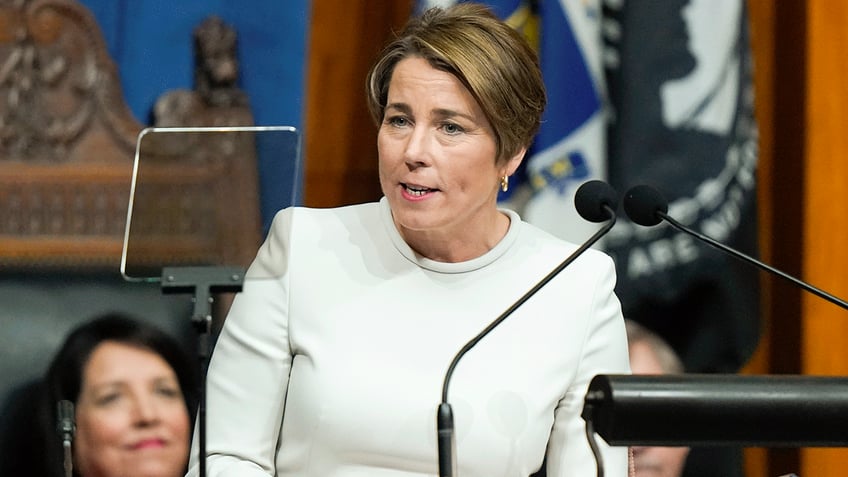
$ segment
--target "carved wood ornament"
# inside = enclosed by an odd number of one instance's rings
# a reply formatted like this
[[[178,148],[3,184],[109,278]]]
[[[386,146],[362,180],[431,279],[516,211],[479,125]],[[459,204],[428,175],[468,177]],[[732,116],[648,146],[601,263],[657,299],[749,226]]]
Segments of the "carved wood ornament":
[[[136,141],[143,126],[133,118],[124,101],[115,64],[108,55],[99,28],[90,12],[77,2],[68,0],[0,0],[0,270],[19,270],[51,268],[118,271],[126,219]],[[250,144],[223,137],[190,147],[165,144],[150,153],[151,191],[155,190],[158,210],[141,219],[140,230],[148,230],[149,263],[175,265],[205,261],[216,264],[224,255],[232,262],[247,263],[255,252],[260,232],[256,159]],[[179,110],[179,115],[156,120],[167,126],[252,125],[252,116],[245,100],[217,106],[193,92],[180,92],[183,102],[193,104],[192,108]],[[174,248],[173,243],[183,244],[181,251]]]

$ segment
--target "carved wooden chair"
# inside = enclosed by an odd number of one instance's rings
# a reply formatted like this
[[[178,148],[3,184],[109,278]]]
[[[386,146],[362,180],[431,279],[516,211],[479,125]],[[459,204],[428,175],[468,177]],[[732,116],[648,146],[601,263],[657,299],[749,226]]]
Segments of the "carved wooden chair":
[[[18,1],[0,9],[0,218],[0,269],[115,269],[119,263],[136,139],[142,127],[131,115],[123,99],[115,65],[108,56],[94,18],[78,3],[58,0]],[[246,237],[256,243],[260,227],[258,196],[256,161],[249,149],[219,146],[201,147],[172,154],[164,150],[159,156],[162,168],[174,174],[163,180],[160,191],[175,208],[163,210],[176,238],[208,237],[210,227],[218,227],[217,234],[239,243]],[[199,126],[249,125],[253,123],[246,103],[207,104],[201,93],[179,91],[166,94],[157,105],[160,125]],[[168,243],[161,241],[150,253],[160,256],[162,263],[181,257],[169,257]],[[244,248],[204,249],[197,252],[224,256]],[[214,214],[194,218],[195,210]],[[221,93],[207,88],[207,94]]]

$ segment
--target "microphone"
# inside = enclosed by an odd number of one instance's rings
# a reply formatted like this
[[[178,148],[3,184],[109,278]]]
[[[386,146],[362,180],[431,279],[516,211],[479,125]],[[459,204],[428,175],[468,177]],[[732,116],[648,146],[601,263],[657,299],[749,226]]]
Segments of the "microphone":
[[[74,404],[68,400],[60,400],[57,404],[57,430],[62,440],[64,456],[64,469],[66,477],[71,477],[73,468],[72,459],[71,446],[75,431]]]
[[[653,226],[665,221],[675,228],[732,256],[791,282],[805,290],[844,309],[848,309],[848,302],[834,296],[822,290],[713,239],[690,228],[685,226],[667,214],[668,210],[668,202],[658,189],[648,185],[637,185],[627,191],[623,200],[623,206],[626,214],[634,223],[645,226]]]
[[[615,225],[618,195],[610,185],[602,181],[593,180],[580,185],[575,194],[575,206],[579,214],[586,220],[596,223],[607,221],[604,225],[560,264],[477,335],[462,347],[452,360],[445,375],[442,390],[442,399],[437,411],[437,436],[439,473],[440,477],[453,477],[457,475],[456,470],[454,423],[452,409],[448,401],[448,390],[451,377],[460,359],[483,338],[564,269],[593,245]]]

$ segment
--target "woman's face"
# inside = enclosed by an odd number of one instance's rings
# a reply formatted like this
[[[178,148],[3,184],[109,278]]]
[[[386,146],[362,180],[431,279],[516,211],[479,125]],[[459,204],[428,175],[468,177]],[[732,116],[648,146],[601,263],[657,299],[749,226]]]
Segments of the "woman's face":
[[[189,452],[189,416],[176,374],[164,359],[152,351],[112,341],[106,341],[96,347],[84,369],[81,390],[76,406],[76,432],[74,442],[74,464],[83,477],[173,477],[183,475]]]
[[[464,85],[453,75],[433,68],[422,58],[412,57],[401,60],[395,67],[390,81],[384,117],[378,135],[379,169],[382,191],[389,201],[395,222],[403,235],[422,231],[435,237],[472,237],[487,230],[498,213],[496,203],[500,177],[512,173],[519,163],[523,153],[508,161],[496,164],[496,145],[494,133],[482,109]]]

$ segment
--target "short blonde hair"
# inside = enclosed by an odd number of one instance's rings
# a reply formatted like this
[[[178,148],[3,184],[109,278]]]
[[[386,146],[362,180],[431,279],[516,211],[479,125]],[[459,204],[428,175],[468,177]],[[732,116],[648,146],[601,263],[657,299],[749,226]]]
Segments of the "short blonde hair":
[[[519,33],[495,16],[487,7],[472,3],[461,3],[448,8],[431,8],[418,17],[410,20],[394,41],[387,45],[369,73],[367,81],[367,100],[372,117],[378,126],[383,120],[392,73],[398,62],[409,57],[423,57],[432,67],[456,76],[470,92],[479,104],[494,131],[497,148],[497,162],[511,158],[523,148],[529,147],[539,127],[546,102],[546,94],[536,53]]]

